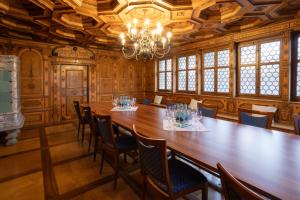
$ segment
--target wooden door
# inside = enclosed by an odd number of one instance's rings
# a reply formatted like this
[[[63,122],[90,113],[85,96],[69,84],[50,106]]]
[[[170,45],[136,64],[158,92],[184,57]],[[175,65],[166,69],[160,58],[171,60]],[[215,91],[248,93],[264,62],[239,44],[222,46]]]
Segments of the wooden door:
[[[62,120],[66,120],[75,119],[76,117],[73,106],[73,101],[78,101],[81,103],[88,103],[88,73],[87,66],[62,65],[61,70],[61,96],[62,116]]]

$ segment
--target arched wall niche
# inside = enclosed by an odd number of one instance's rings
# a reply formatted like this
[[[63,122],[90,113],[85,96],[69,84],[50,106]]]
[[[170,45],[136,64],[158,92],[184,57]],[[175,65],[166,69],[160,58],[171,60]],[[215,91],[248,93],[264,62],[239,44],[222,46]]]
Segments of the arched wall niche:
[[[36,125],[42,125],[47,123],[50,115],[48,111],[49,105],[50,105],[48,91],[49,84],[48,79],[48,70],[45,71],[45,59],[42,54],[42,51],[34,48],[19,48],[21,49],[16,53],[20,60],[20,64],[21,98],[21,106],[22,112],[25,117],[25,126]]]

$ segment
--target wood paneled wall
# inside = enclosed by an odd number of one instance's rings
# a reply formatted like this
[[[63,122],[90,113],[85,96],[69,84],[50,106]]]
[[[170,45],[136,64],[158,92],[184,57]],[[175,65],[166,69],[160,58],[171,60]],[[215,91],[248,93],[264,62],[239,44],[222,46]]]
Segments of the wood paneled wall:
[[[300,19],[297,19],[269,25],[260,28],[254,29],[237,33],[230,34],[212,39],[195,43],[192,43],[173,48],[169,56],[173,59],[173,69],[176,68],[175,64],[178,56],[192,52],[196,53],[200,56],[202,51],[209,49],[226,46],[231,50],[230,59],[230,95],[204,95],[200,92],[195,94],[183,94],[177,93],[173,86],[173,91],[168,93],[157,91],[157,87],[153,87],[157,84],[155,69],[154,63],[151,68],[147,67],[146,97],[153,98],[155,94],[164,95],[163,102],[172,101],[184,102],[189,103],[191,98],[204,100],[204,104],[209,104],[218,106],[220,115],[222,114],[231,118],[238,115],[237,114],[238,107],[246,107],[250,108],[252,104],[275,106],[279,109],[279,122],[285,124],[292,124],[293,115],[300,113],[300,102],[290,101],[290,92],[291,58],[290,54],[291,50],[291,32],[300,30]],[[281,94],[280,98],[252,98],[238,97],[234,91],[236,90],[236,72],[237,64],[235,58],[235,47],[241,42],[247,42],[259,39],[280,38],[282,41],[282,49],[281,72],[280,76],[281,84],[280,90]],[[199,77],[201,77],[201,68],[199,67],[197,71]],[[176,71],[173,71],[173,75],[176,83]]]
[[[18,40],[9,40],[4,38],[0,38],[0,54],[17,55],[20,57],[21,69],[21,94],[22,112],[25,117],[25,126],[36,126],[60,123],[74,119],[72,100],[78,100],[82,102],[98,102],[111,101],[113,95],[130,95],[140,99],[144,98],[145,84],[145,63],[141,61],[134,61],[125,59],[121,53],[95,49],[87,49],[79,47],[67,46],[60,46],[49,44]]]

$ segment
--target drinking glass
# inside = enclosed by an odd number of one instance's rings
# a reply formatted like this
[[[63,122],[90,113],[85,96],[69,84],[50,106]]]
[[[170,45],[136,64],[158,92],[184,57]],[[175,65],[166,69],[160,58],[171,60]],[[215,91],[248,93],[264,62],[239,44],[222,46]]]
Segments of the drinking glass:
[[[116,107],[117,106],[118,98],[116,97],[114,97],[112,103],[113,107]]]
[[[191,115],[193,124],[194,123],[197,121],[197,109],[191,109]]]
[[[202,117],[202,111],[200,110],[198,110],[197,114],[197,118],[199,122],[201,121]]]

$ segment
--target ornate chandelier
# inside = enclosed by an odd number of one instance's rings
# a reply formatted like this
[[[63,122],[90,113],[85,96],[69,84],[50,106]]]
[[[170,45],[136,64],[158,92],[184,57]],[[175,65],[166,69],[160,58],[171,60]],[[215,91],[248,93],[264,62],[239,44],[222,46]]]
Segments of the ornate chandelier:
[[[121,33],[120,38],[122,46],[122,51],[124,55],[127,59],[135,58],[137,60],[141,58],[144,60],[149,60],[155,58],[161,58],[165,56],[170,50],[170,43],[172,35],[172,32],[167,32],[166,36],[163,36],[163,28],[159,21],[155,29],[150,30],[150,20],[146,18],[140,29],[138,29],[138,20],[134,18],[133,24],[129,23],[127,24],[128,32],[127,34]],[[126,40],[129,40],[128,45],[126,45]]]

